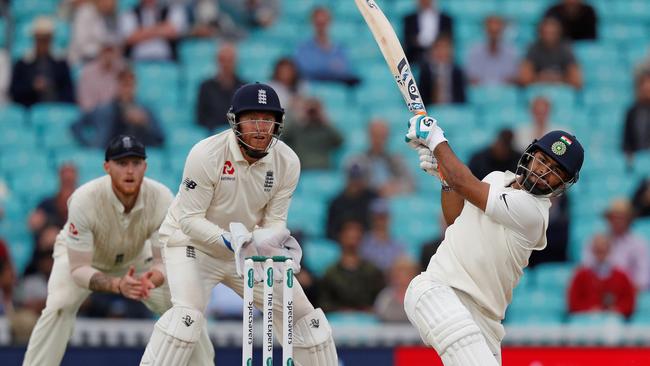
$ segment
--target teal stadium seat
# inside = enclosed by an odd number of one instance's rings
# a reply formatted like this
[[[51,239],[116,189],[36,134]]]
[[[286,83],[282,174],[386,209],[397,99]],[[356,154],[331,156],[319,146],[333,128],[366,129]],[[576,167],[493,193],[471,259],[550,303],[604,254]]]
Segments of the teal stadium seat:
[[[81,146],[74,136],[70,128],[63,128],[59,126],[44,125],[40,136],[40,140],[43,144],[42,146],[47,150],[56,152],[57,151],[73,148],[80,148]]]
[[[611,42],[607,42],[599,41],[601,42],[589,41],[581,41],[573,45],[573,49],[579,63],[585,67],[590,67],[594,65],[595,61],[600,64],[616,65],[621,61],[617,43]]]
[[[302,246],[304,251],[303,256],[303,263],[316,277],[321,278],[329,267],[337,262],[340,256],[341,252],[339,244],[328,239],[321,238],[307,240]]]
[[[473,106],[488,108],[493,108],[497,109],[502,107],[515,106],[519,103],[519,93],[517,87],[506,85],[483,85],[479,86],[473,86],[469,88],[469,100]]]
[[[77,167],[80,183],[85,183],[91,180],[99,177],[105,174],[103,167],[104,159],[104,151],[99,149],[81,148],[71,148],[69,149],[61,150],[57,152],[54,158],[55,165],[58,167],[65,163],[72,163]]]
[[[633,45],[629,45],[625,49],[623,55],[624,62],[628,69],[632,70],[632,69],[645,60],[650,59],[650,41],[644,45],[638,45],[640,44]]]
[[[303,170],[300,175],[297,190],[301,196],[328,201],[341,192],[345,184],[346,178],[342,171],[328,170]]]
[[[152,62],[148,63],[142,62],[134,64],[134,71],[138,80],[137,85],[137,95],[139,99],[155,111],[157,110],[158,106],[177,105],[179,101],[178,91],[180,86],[180,76],[179,67],[174,63],[168,62]]]
[[[444,7],[454,18],[474,20],[478,22],[482,21],[487,15],[498,12],[497,3],[492,1],[478,0],[455,0],[446,3]]]
[[[528,87],[525,91],[525,99],[528,104],[537,96],[544,96],[551,101],[553,108],[562,109],[572,109],[576,104],[577,95],[574,89],[568,86],[563,85],[545,84],[536,84]]]
[[[568,254],[569,258],[572,262],[577,263],[583,259],[586,248],[591,245],[591,240],[596,233],[605,233],[607,227],[601,215],[602,214],[602,210],[595,212],[590,212],[591,215],[581,215],[578,220],[574,220],[570,228],[569,237],[569,245]]]
[[[439,197],[432,195],[426,195],[413,194],[400,197],[390,200],[390,229],[393,237],[404,244],[408,253],[415,257],[419,256],[420,249],[422,244],[439,236],[440,234],[440,226]]]
[[[22,172],[30,172],[36,175],[39,170],[47,170],[49,166],[46,152],[41,150],[36,147],[38,145],[15,145],[10,152],[0,154],[0,166],[4,174],[11,175]]]
[[[0,107],[0,126],[4,127],[9,126],[26,126],[27,122],[27,116],[26,109],[22,105],[16,104],[11,103]]]
[[[363,312],[352,312],[347,311],[343,312],[327,312],[327,318],[330,323],[334,325],[346,325],[348,326],[353,325],[358,326],[371,325],[375,325],[380,324],[379,318],[375,315],[371,313]]]
[[[10,2],[10,14],[15,18],[21,20],[30,19],[36,16],[43,15],[55,15],[59,0],[21,0],[19,1],[14,1]]]
[[[186,65],[190,65],[198,61],[209,61],[214,63],[217,49],[218,49],[218,41],[211,39],[187,39],[179,43],[178,48],[178,53],[181,64]]]
[[[4,125],[0,134],[0,152],[5,153],[2,155],[8,155],[16,148],[26,147],[31,148],[37,146],[38,142],[37,136],[34,130],[28,127],[13,125],[14,126]]]
[[[628,22],[633,21],[642,23],[650,20],[650,3],[644,0],[627,0],[622,2],[618,1],[608,1],[608,11],[604,14],[598,14],[605,20],[616,20],[624,22]]]
[[[183,127],[190,127],[195,126],[195,114],[193,108],[184,108],[174,105],[164,105],[158,107],[156,111],[161,124],[165,130]]]
[[[13,173],[9,182],[10,189],[25,202],[26,206],[33,207],[44,198],[53,194],[56,192],[58,179],[57,176],[52,169],[46,169],[42,170],[23,170]]]
[[[576,267],[573,263],[542,263],[535,268],[536,276],[536,284],[539,289],[546,290],[554,289],[556,291],[565,292],[574,274]]]
[[[189,152],[190,148],[200,141],[208,137],[207,131],[201,127],[195,126],[179,126],[172,128],[168,128],[166,136],[166,146],[175,150],[181,148],[188,152]]]
[[[536,23],[542,16],[549,5],[548,2],[542,1],[532,1],[510,0],[503,1],[499,1],[497,5],[499,14],[510,20],[513,20],[519,22]]]
[[[344,109],[350,101],[352,94],[345,85],[336,83],[316,82],[310,82],[308,85],[307,94],[320,100],[323,105],[329,110],[336,109]]]
[[[614,108],[623,108],[633,102],[632,87],[630,86],[623,88],[612,88],[611,86],[607,86],[607,82],[597,82],[598,85],[603,85],[603,86],[587,88],[583,94],[583,102],[585,107],[590,108],[602,108],[605,106],[610,106]],[[625,83],[625,77],[612,82],[617,83],[621,82]]]
[[[288,215],[287,226],[292,230],[300,230],[312,238],[323,236],[325,231],[328,204],[323,198],[306,195],[302,195],[298,194],[293,196]]]
[[[635,45],[647,43],[650,39],[647,26],[641,22],[633,22],[629,20],[617,22],[608,22],[606,21],[599,25],[599,37],[606,42],[614,42],[620,45]]]
[[[44,131],[46,127],[51,128],[55,127],[64,129],[68,129],[80,116],[80,112],[76,105],[61,103],[40,103],[31,107],[30,121],[32,126],[39,132]]]

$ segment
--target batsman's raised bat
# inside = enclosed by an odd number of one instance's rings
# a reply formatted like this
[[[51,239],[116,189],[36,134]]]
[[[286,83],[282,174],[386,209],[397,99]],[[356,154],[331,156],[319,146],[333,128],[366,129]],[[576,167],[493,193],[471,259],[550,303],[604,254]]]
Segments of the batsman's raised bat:
[[[371,31],[386,61],[410,112],[417,114],[426,114],[426,110],[407,59],[399,41],[389,21],[374,0],[354,0],[357,6],[364,19]]]

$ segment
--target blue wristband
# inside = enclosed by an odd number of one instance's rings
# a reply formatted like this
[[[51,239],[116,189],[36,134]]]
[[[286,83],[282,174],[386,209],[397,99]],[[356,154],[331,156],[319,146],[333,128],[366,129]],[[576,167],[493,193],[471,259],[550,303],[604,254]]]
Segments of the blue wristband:
[[[227,240],[223,234],[222,236],[221,236],[224,243],[227,248],[233,252],[234,252],[234,251],[230,242],[230,241]]]

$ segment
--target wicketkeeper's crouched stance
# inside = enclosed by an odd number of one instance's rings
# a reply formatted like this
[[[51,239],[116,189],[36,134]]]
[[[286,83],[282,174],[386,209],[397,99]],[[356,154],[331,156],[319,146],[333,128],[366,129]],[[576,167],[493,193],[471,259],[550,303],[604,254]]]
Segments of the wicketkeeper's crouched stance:
[[[299,177],[300,167],[298,158],[290,148],[278,139],[283,126],[284,111],[274,90],[267,85],[257,83],[244,85],[234,95],[228,118],[231,129],[201,141],[194,146],[186,160],[182,183],[160,231],[160,237],[164,245],[163,255],[174,306],[158,320],[140,365],[173,366],[185,366],[205,325],[204,313],[212,288],[221,282],[243,296],[242,270],[245,258],[254,255],[281,255],[293,257],[297,272],[302,254],[299,244],[290,236],[286,226],[288,208]],[[338,362],[330,326],[322,311],[313,307],[294,278],[294,323],[293,346],[295,364],[299,366],[337,366]],[[278,339],[282,339],[282,284],[276,283],[273,304],[274,330]],[[262,284],[254,288],[255,305],[262,310]],[[255,278],[262,280],[261,266],[257,264]],[[279,266],[274,277],[280,278]]]
[[[405,295],[405,309],[409,319],[418,330],[424,342],[438,352],[445,366],[494,366],[501,363],[500,343],[505,333],[501,321],[517,284],[533,250],[545,249],[550,203],[549,198],[560,195],[578,180],[585,152],[576,137],[564,131],[553,131],[532,142],[522,155],[515,173],[494,171],[480,182],[454,154],[436,121],[428,116],[418,116],[410,119],[407,140],[419,153],[421,166],[426,172],[439,178],[443,184],[442,203],[443,214],[448,225],[444,240],[430,261],[427,270],[413,279]]]
[[[55,366],[60,364],[68,341],[71,336],[76,315],[80,306],[92,291],[115,293],[134,300],[140,300],[153,312],[161,314],[171,307],[170,293],[165,278],[158,238],[158,231],[173,197],[168,189],[156,181],[144,178],[146,167],[144,146],[132,136],[119,136],[112,140],[106,152],[105,170],[108,174],[84,184],[75,191],[68,202],[68,220],[63,229],[57,237],[54,252],[54,263],[48,283],[48,294],[45,307],[31,335],[22,366]],[[192,356],[192,365],[214,365],[214,351],[207,333],[200,334],[200,344]]]

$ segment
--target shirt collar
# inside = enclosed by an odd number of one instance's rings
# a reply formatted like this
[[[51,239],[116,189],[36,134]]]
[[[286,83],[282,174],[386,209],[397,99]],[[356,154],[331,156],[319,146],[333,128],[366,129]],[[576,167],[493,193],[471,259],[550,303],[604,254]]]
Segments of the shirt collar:
[[[504,173],[504,187],[509,187],[515,181],[517,177],[513,172],[506,170]]]
[[[240,162],[248,163],[242,154],[238,140],[234,132],[230,132],[228,142],[229,148],[233,157],[235,161]],[[253,164],[268,164],[271,160],[271,150],[273,149],[273,145],[269,150],[267,155],[260,159]]]

